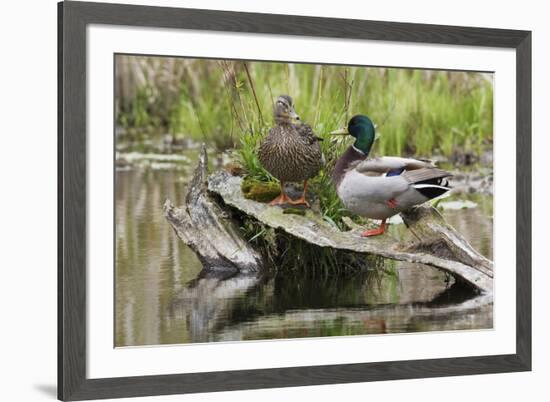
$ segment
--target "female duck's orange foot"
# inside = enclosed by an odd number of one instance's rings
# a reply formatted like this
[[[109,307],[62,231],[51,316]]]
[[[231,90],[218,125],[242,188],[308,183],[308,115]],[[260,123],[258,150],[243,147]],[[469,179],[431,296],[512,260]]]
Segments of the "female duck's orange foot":
[[[308,208],[310,208],[310,204],[309,203],[306,199],[304,195],[302,195],[299,199],[295,200],[290,200],[290,202],[289,203],[293,205],[303,205],[307,207]]]
[[[299,199],[295,200],[291,200],[293,201],[289,202],[293,205],[303,205],[307,207],[308,208],[310,208],[310,204],[308,202],[305,197],[307,192],[308,184],[308,180],[305,180],[304,182],[304,186],[302,195]]]
[[[361,234],[361,237],[368,237],[380,235],[384,233],[385,233],[385,227],[386,229],[385,221],[384,219],[381,223],[379,228],[365,231]]]
[[[269,205],[274,206],[279,205],[283,205],[287,204],[292,203],[292,200],[285,194],[287,193],[282,192],[281,194],[270,202]]]

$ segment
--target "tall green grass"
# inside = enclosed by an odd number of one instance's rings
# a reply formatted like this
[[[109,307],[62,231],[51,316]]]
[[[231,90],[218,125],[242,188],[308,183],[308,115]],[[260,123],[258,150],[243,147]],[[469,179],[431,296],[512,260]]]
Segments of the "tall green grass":
[[[272,122],[272,107],[274,99],[282,93],[294,97],[297,112],[323,137],[333,129],[344,126],[352,115],[359,113],[368,115],[374,121],[381,136],[377,150],[380,154],[423,156],[427,157],[437,154],[452,156],[456,151],[477,154],[491,147],[493,134],[493,93],[492,76],[488,74],[388,68],[375,68],[298,64],[142,57],[117,55],[117,117],[120,126],[136,128],[152,126],[175,137],[188,137],[209,143],[221,149],[257,144],[247,136],[264,136]],[[127,77],[143,77],[132,80]]]

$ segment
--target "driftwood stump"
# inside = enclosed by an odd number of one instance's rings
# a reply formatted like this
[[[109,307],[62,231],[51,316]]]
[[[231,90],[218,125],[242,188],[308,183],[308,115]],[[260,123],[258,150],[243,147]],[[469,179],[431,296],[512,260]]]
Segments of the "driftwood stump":
[[[223,171],[216,172],[207,178],[206,167],[206,153],[203,147],[197,170],[188,191],[185,207],[175,208],[168,200],[164,206],[165,215],[180,238],[194,250],[205,265],[238,271],[256,271],[262,268],[261,253],[253,248],[241,235],[236,224],[230,217],[235,211],[274,229],[282,230],[292,236],[317,246],[372,255],[398,260],[429,265],[450,274],[457,280],[485,293],[493,293],[493,263],[474,250],[464,238],[449,225],[435,209],[430,206],[417,207],[401,214],[406,225],[419,240],[415,242],[399,242],[387,236],[361,238],[359,227],[348,231],[341,231],[322,219],[318,213],[307,209],[304,215],[284,214],[282,209],[244,198],[241,189],[242,178]]]
[[[185,205],[177,208],[167,199],[164,205],[164,215],[170,223],[179,237],[196,253],[204,266],[216,271],[255,272],[262,266],[262,256],[250,246],[240,233],[239,228],[232,220],[229,214],[207,193],[207,169],[208,163],[206,150],[203,145],[200,153],[199,162],[186,194]]]

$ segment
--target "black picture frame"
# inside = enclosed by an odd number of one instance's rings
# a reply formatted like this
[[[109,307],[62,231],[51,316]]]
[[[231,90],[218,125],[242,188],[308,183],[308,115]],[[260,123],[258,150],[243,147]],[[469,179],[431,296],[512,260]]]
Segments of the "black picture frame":
[[[58,398],[62,400],[76,400],[191,393],[328,384],[526,371],[531,370],[531,96],[531,32],[527,31],[295,16],[128,5],[76,2],[60,2],[58,6]],[[87,188],[86,139],[86,27],[91,24],[171,28],[354,39],[509,48],[516,51],[516,105],[517,185],[516,328],[516,354],[349,364],[196,373],[114,378],[88,379],[86,373],[86,195]]]

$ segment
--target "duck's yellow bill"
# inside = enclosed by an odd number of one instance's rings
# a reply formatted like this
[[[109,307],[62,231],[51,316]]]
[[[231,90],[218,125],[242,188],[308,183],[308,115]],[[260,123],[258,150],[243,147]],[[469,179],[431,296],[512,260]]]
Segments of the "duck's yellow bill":
[[[330,135],[349,135],[347,128],[342,128],[334,131],[330,132]]]

